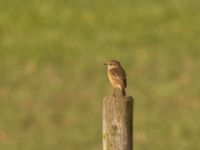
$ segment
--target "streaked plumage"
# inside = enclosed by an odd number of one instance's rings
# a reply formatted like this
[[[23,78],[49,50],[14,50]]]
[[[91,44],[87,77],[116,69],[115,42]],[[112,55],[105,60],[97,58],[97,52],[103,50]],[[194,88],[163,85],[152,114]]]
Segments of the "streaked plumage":
[[[122,93],[123,97],[124,96],[126,95],[125,90],[125,89],[127,86],[126,74],[120,63],[121,62],[119,62],[115,60],[110,60],[112,61],[109,61],[105,64],[108,65],[108,76],[110,81],[114,88],[118,88],[121,89]]]

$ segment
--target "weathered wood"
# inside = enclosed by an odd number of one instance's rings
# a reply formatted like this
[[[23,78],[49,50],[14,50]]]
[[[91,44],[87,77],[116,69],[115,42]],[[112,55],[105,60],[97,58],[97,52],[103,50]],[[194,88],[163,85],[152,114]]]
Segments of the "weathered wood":
[[[103,101],[103,150],[133,150],[133,98],[131,97],[118,97],[106,96]]]

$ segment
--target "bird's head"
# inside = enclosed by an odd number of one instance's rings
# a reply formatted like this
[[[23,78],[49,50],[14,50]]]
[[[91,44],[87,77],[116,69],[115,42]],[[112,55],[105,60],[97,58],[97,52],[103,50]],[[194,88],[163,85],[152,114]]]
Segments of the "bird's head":
[[[103,65],[106,65],[108,66],[108,69],[116,68],[121,67],[121,65],[119,61],[114,60],[110,60]]]

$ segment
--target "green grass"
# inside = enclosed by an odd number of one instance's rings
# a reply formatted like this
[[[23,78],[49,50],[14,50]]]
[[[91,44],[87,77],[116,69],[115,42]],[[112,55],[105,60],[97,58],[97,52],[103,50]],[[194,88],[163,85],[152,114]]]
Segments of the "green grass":
[[[199,150],[200,126],[199,116],[200,112],[200,70],[200,27],[200,12],[199,8],[200,2],[196,0],[191,1],[187,0],[137,0],[133,1],[129,0],[103,0],[99,1],[95,0],[59,0],[55,1],[51,0],[0,0],[0,131],[0,149],[5,150],[101,150],[101,122],[102,100],[105,95],[111,95],[112,89],[108,81],[103,63],[109,59],[116,59],[121,61],[128,75],[128,94],[135,96],[134,131],[135,149],[142,150]]]

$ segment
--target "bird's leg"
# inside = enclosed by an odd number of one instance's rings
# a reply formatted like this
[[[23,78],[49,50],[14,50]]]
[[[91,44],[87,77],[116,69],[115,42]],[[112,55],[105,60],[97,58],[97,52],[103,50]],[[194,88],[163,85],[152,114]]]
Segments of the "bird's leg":
[[[122,96],[126,96],[126,93],[125,88],[122,88],[122,94],[121,92]]]
[[[113,97],[116,97],[115,92],[116,94],[116,88],[114,88],[113,95]]]

